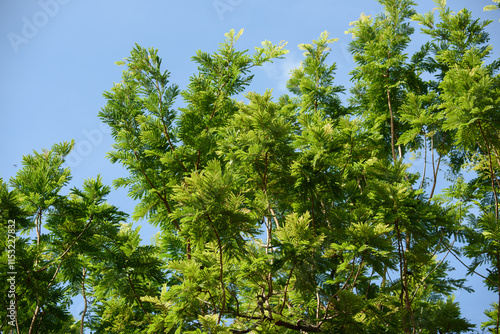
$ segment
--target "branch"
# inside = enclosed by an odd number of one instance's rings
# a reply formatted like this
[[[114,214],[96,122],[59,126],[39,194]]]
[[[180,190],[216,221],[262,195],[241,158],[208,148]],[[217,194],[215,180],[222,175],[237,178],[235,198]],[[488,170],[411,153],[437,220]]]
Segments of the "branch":
[[[87,301],[85,289],[85,282],[86,272],[86,268],[83,268],[82,275],[82,293],[84,300],[84,309],[82,313],[80,328],[80,333],[83,334],[84,334],[83,328],[84,326],[84,321],[87,310]]]
[[[148,319],[150,324],[151,324],[151,319],[149,315],[145,309],[139,297],[131,280],[129,272],[127,272],[127,277],[130,285],[132,289],[133,293],[141,308],[146,315]]]
[[[481,274],[480,274],[469,266],[464,263],[452,250],[450,253],[464,266],[471,272],[490,282],[495,285],[498,286],[498,283],[493,281],[487,277],[486,277]],[[451,250],[451,248],[445,244],[443,245],[449,250]]]
[[[220,277],[219,277],[222,290],[222,306],[221,306],[217,324],[219,324],[221,320],[221,318],[225,308],[226,291],[223,279],[223,258],[221,241],[218,233],[208,213],[206,215],[217,238],[219,249],[220,271]]]
[[[140,172],[142,173],[149,185],[150,185],[151,189],[156,190],[156,188],[146,174],[142,168],[139,168]],[[166,198],[162,197],[159,192],[156,192],[157,195],[162,201],[165,205],[169,213],[171,213],[171,209]],[[139,163],[140,163],[140,159],[139,158],[136,150],[134,150],[134,155]],[[174,220],[173,222],[178,230],[181,231],[179,224]]]
[[[303,320],[302,319],[296,322],[298,323],[294,325],[294,324],[281,320],[276,321],[275,324],[276,325],[302,332],[320,332],[324,331],[320,329],[320,326],[317,326],[311,325],[307,323]]]
[[[423,173],[421,183],[419,187],[420,190],[423,189],[426,174],[427,156],[427,138],[424,130],[424,137],[423,135],[424,141],[424,162]],[[419,198],[420,194],[417,196],[417,200]]]
[[[283,304],[280,310],[280,313],[279,313],[281,316],[286,302],[287,294],[288,289],[290,280],[292,276],[293,271],[295,267],[295,260],[290,271],[289,278],[288,276],[287,282],[285,288],[284,295]]]
[[[395,147],[394,140],[394,135],[395,137],[394,130],[394,117],[392,109],[390,97],[390,92],[388,88],[387,91],[387,96],[388,106],[390,114],[390,118],[391,134],[391,146],[393,161],[396,161]]]
[[[451,251],[451,249],[453,246],[456,240],[456,235],[455,238],[452,244],[448,250],[448,251],[441,261],[422,279],[420,283],[415,290],[411,300],[412,303],[414,299],[415,298],[418,291],[422,286],[425,281],[433,272],[439,268]]]
[[[83,234],[88,228],[93,221],[93,214],[91,214],[91,215],[88,222],[78,236],[73,241],[69,247],[56,259],[51,263],[48,264],[42,268],[35,271],[36,272],[40,272],[45,270],[54,262],[60,259],[61,259],[61,263],[60,263],[58,268],[62,265],[62,261],[67,254],[75,244],[81,237]],[[56,273],[57,275],[57,270]],[[49,286],[50,288],[50,283]]]

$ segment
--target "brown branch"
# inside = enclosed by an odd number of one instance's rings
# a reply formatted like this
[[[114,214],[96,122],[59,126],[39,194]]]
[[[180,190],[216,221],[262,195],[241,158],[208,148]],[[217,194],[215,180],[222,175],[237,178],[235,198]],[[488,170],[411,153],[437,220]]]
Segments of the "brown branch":
[[[223,279],[223,258],[222,247],[220,237],[209,215],[207,213],[206,215],[217,238],[219,250],[220,271],[220,275],[219,277],[222,290],[222,305],[220,308],[220,310],[217,324],[219,324],[221,320],[221,318],[225,308],[226,291]]]
[[[392,109],[390,97],[390,92],[388,88],[387,90],[387,94],[388,106],[390,114],[390,118],[391,134],[391,146],[393,161],[396,161],[396,157],[394,139],[395,134],[394,131],[394,117]]]
[[[319,319],[320,305],[321,305],[320,300],[319,292],[317,289],[316,294],[317,303],[316,308],[316,319]]]
[[[60,269],[62,265],[62,262],[64,261],[61,261],[58,266],[53,276],[46,289],[47,291],[50,288],[53,283],[53,282],[58,274]]]
[[[252,316],[250,316],[245,314],[235,313],[237,314],[232,313],[237,317],[248,319],[257,320],[262,320],[262,317]]]
[[[128,281],[135,297],[139,304],[141,308],[147,317],[149,321],[150,325],[151,323],[151,319],[149,315],[145,309],[139,297],[131,280],[129,272],[127,272],[127,275]]]
[[[66,249],[58,258],[53,261],[54,262],[60,259],[61,261],[59,265],[59,268],[64,258],[71,249],[75,244],[81,237],[85,231],[86,231],[93,221],[93,213],[90,217],[88,222],[80,233]],[[45,270],[53,263],[50,263],[42,268],[35,271],[36,272],[40,272]],[[50,287],[50,285],[46,288]]]
[[[408,286],[407,275],[407,266],[406,259],[403,248],[402,239],[401,233],[399,229],[398,220],[396,220],[395,225],[397,237],[398,246],[399,266],[400,272],[401,288],[400,301],[403,306],[404,303],[404,308],[412,314],[411,308],[411,304],[409,300]],[[407,332],[405,317],[402,312],[402,320],[403,328],[404,332]]]
[[[500,161],[498,152],[494,144],[492,147],[493,149],[494,154],[495,152],[495,158],[496,156],[497,163],[499,166],[500,168]],[[499,186],[500,188],[500,185]]]
[[[28,334],[31,334],[33,331],[33,327],[36,320],[36,318],[38,315],[39,310],[40,308],[37,301],[36,307],[32,319],[29,329]]]
[[[481,125],[481,122],[478,120],[477,122],[482,136],[486,144],[487,151],[488,155],[489,165],[489,169],[491,177],[491,184],[494,195],[495,205],[495,216],[498,221],[499,218],[499,206],[497,192],[495,188],[494,179],[496,178],[494,173],[493,171],[491,154],[489,141],[488,141],[487,137],[486,137]]]
[[[319,326],[315,326],[307,323],[303,320],[302,319],[298,321],[297,320],[297,324],[293,324],[282,320],[275,321],[275,325],[280,326],[298,331],[305,332],[319,332],[317,333],[324,331],[320,328],[320,324]]]
[[[295,260],[290,271],[289,278],[288,276],[287,282],[285,286],[284,296],[283,299],[283,303],[279,313],[281,316],[286,302],[287,294],[290,281],[290,280],[292,276],[293,271],[295,267]]]
[[[326,305],[325,312],[325,314],[322,321],[320,321],[319,325],[320,327],[323,322],[323,321],[327,319],[330,305],[333,298],[334,298],[342,291],[346,288],[348,283],[352,276],[354,272],[354,268],[355,258],[353,260],[353,267],[350,272],[349,275],[343,285],[341,289],[331,296],[330,297]]]
[[[38,298],[37,297],[35,312],[34,312],[28,333],[30,334],[32,333],[34,324],[38,315],[39,309],[40,311],[40,306]],[[46,290],[50,290],[49,289],[54,281],[59,272],[60,269],[63,262],[63,260],[62,259],[59,263],[57,268],[54,274],[47,287],[46,286]],[[50,265],[47,265],[43,270],[44,270]],[[64,253],[63,257],[65,255]],[[38,270],[41,271],[43,271],[42,270]]]
[[[167,209],[168,213],[170,213],[172,212],[167,200],[165,199],[167,198],[162,197],[159,192],[156,192],[156,193],[159,198],[165,205]],[[148,177],[143,169],[139,167],[140,172],[142,173],[149,185],[150,185],[151,189],[156,190],[156,188],[152,182]],[[133,151],[133,152],[136,158],[140,165],[140,160],[139,158],[136,150]],[[174,220],[173,221],[176,227],[180,232],[181,230],[181,229],[178,223]]]
[[[87,301],[85,287],[86,268],[83,268],[82,275],[82,295],[84,299],[84,310],[83,310],[81,318],[80,331],[81,334],[84,334],[83,328],[84,326],[84,321],[87,309]]]
[[[431,138],[431,146],[432,162],[433,174],[434,178],[431,193],[429,196],[429,201],[432,199],[435,189],[437,182],[437,175],[439,171],[439,169],[441,158],[442,157],[439,153],[439,157],[437,162],[437,166],[435,169],[434,158],[434,151],[433,138]]]
[[[464,263],[452,250],[450,253],[465,267],[471,272],[488,281],[493,284],[498,286],[498,282],[495,282],[487,277],[479,273],[473,269],[469,266]],[[451,248],[445,244],[443,246],[449,250]]]
[[[449,254],[456,240],[456,235],[454,239],[454,240],[450,247],[450,248],[446,254],[440,262],[423,278],[415,290],[411,299],[411,303],[413,301],[417,294],[419,289],[423,286],[423,284],[428,277],[435,271],[439,268]]]
[[[425,180],[426,172],[427,166],[426,168],[427,162],[427,138],[425,135],[425,131],[424,133],[424,165],[422,178],[421,183],[419,187],[420,190],[423,189],[424,182]],[[419,198],[420,194],[417,196],[417,200]]]
[[[40,244],[41,234],[41,223],[42,209],[40,208],[37,213],[35,220],[36,229],[37,237],[37,246],[38,248]],[[36,260],[36,263],[38,263],[38,260]]]
[[[362,256],[360,260],[360,264],[359,265],[358,270],[354,278],[353,279],[353,284],[352,282],[353,288],[355,284],[360,273],[363,266],[363,264],[365,256],[366,251],[364,251]]]

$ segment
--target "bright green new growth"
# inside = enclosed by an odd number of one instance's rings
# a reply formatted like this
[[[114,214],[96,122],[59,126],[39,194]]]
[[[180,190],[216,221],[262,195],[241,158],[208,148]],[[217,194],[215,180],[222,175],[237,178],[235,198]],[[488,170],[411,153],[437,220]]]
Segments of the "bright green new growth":
[[[19,317],[15,326],[1,325],[4,332],[18,327],[22,333],[83,333],[84,327],[98,333],[465,333],[474,327],[462,314],[452,294],[458,289],[471,290],[462,278],[453,278],[447,256],[471,258],[468,274],[481,275],[487,286],[500,296],[500,243],[498,191],[500,104],[499,61],[485,62],[492,52],[485,29],[489,23],[473,19],[469,10],[453,13],[443,1],[436,1],[438,18],[433,13],[417,14],[412,0],[380,0],[385,12],[372,18],[362,15],[349,31],[354,37],[349,49],[357,66],[351,73],[354,82],[348,107],[339,99],[345,88],[334,84],[336,65],[330,61],[330,44],[336,41],[326,31],[310,44],[298,45],[305,55],[300,67],[291,71],[287,87],[291,94],[273,98],[272,91],[248,92],[253,68],[285,56],[284,42],[276,45],[266,41],[251,54],[236,49],[243,31],[230,31],[214,54],[198,51],[192,59],[199,67],[184,90],[169,82],[170,73],[163,69],[157,50],[136,45],[129,56],[117,64],[126,66],[121,81],[104,94],[106,104],[98,115],[111,129],[115,142],[108,159],[127,168],[129,176],[114,180],[114,187],[125,187],[137,202],[132,218],[136,221],[144,218],[161,230],[152,246],[141,246],[139,229],[126,222],[127,215],[105,201],[110,190],[99,178],[86,180],[82,189],[72,188],[67,196],[61,193],[71,178],[69,169],[62,166],[74,143],[64,143],[23,158],[23,169],[7,184],[0,180],[0,215],[5,222],[15,218],[18,231],[35,237],[17,237],[18,275],[17,305]],[[410,20],[418,22],[430,40],[411,56],[408,49],[414,31]],[[492,304],[482,328],[497,333],[500,323],[498,303]],[[77,322],[68,312],[70,299],[81,294],[86,308]],[[455,180],[441,192],[435,188],[444,165]],[[410,155],[424,154],[423,169],[415,173],[408,162]],[[476,177],[468,182],[460,175],[471,166]],[[481,265],[488,266],[488,276],[478,272]],[[2,262],[7,263],[7,252],[1,251]],[[2,224],[1,235],[6,236],[6,225]],[[0,286],[5,291],[9,290],[5,280]]]
[[[484,11],[494,11],[500,9],[500,0],[491,0],[496,4],[494,5],[488,5],[484,7]],[[500,19],[499,20],[500,22]]]

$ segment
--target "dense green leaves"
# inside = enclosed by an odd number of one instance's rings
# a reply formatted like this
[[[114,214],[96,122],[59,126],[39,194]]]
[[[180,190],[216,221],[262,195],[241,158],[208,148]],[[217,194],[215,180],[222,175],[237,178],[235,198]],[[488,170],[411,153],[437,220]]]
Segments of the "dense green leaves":
[[[349,48],[357,65],[351,72],[352,87],[349,105],[342,105],[341,94],[346,90],[335,83],[336,64],[330,60],[330,44],[336,41],[326,31],[310,44],[299,44],[305,56],[299,67],[291,71],[287,85],[290,95],[273,97],[272,91],[247,92],[253,68],[285,56],[285,43],[264,42],[251,54],[236,48],[243,31],[230,31],[213,55],[199,50],[192,59],[198,66],[184,90],[171,83],[157,50],[136,45],[129,56],[117,64],[126,66],[121,81],[104,94],[106,104],[98,115],[111,129],[115,143],[108,157],[112,163],[121,163],[130,174],[113,182],[116,187],[125,187],[137,202],[132,218],[136,221],[144,218],[160,229],[153,245],[141,245],[139,229],[126,222],[127,215],[105,201],[110,189],[97,177],[63,193],[72,175],[63,165],[74,144],[64,143],[23,158],[23,169],[7,184],[0,180],[1,236],[7,236],[9,220],[16,220],[17,283],[15,301],[18,312],[17,324],[2,324],[4,332],[18,327],[22,333],[75,333],[86,328],[95,333],[464,333],[474,327],[461,313],[452,293],[458,289],[470,290],[464,278],[452,276],[448,256],[471,258],[467,273],[483,277],[485,285],[500,297],[499,159],[499,61],[485,62],[492,53],[485,27],[490,23],[474,19],[467,9],[454,14],[443,1],[436,1],[438,15],[416,13],[413,0],[380,0],[385,12],[373,17],[362,15],[349,31],[353,38]],[[411,19],[419,23],[428,40],[410,56],[413,27]],[[498,332],[500,319],[497,302],[484,312],[490,319],[481,326],[492,332]],[[78,322],[67,312],[72,298],[80,294],[86,306]],[[444,167],[454,176],[449,187],[439,190],[436,186]],[[410,157],[423,156],[422,171],[409,164]],[[8,264],[8,252],[1,250],[0,261]],[[10,288],[4,279],[0,287],[5,292]],[[488,269],[488,274],[479,273],[481,266]],[[461,173],[474,173],[469,179]]]

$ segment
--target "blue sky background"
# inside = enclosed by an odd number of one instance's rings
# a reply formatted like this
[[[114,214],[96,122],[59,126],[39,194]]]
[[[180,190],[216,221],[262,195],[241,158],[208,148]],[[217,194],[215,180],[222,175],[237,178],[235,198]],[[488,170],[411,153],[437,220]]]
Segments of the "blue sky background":
[[[105,183],[110,185],[113,179],[127,174],[120,165],[112,165],[105,157],[113,141],[107,130],[96,116],[105,103],[102,93],[121,80],[121,68],[113,63],[128,56],[135,43],[159,49],[163,67],[171,72],[171,82],[185,88],[191,75],[196,72],[196,66],[190,59],[198,49],[213,52],[230,29],[246,29],[238,42],[239,50],[252,49],[265,39],[277,43],[285,39],[290,53],[282,60],[255,70],[255,78],[249,90],[262,93],[268,88],[273,88],[275,97],[285,92],[285,84],[290,70],[299,65],[303,53],[296,47],[300,43],[309,43],[326,30],[340,39],[332,45],[331,62],[337,62],[337,83],[350,87],[348,73],[356,66],[346,49],[352,37],[344,33],[349,27],[349,23],[358,19],[361,13],[374,16],[382,7],[374,0],[329,1],[281,0],[270,1],[252,0],[132,1],[128,0],[85,1],[72,0],[0,0],[0,177],[8,181],[21,166],[22,155],[50,147],[55,143],[76,139],[76,148],[68,162],[73,174],[72,186],[80,187],[84,179],[101,174]],[[481,279],[470,278],[470,284],[477,290],[473,295],[459,290],[456,294],[465,317],[476,324],[486,319],[482,312],[497,297],[482,287]],[[489,26],[495,57],[499,57],[500,43],[500,12],[482,12],[484,5],[492,4],[491,0],[448,0],[448,6],[457,11],[465,7],[472,11],[474,16],[495,21]],[[127,213],[132,213],[134,204],[122,188],[109,195],[109,201]],[[417,0],[419,12],[427,12],[434,7],[432,0]],[[148,243],[155,229],[145,224],[141,231],[144,241]],[[465,269],[450,256],[449,260],[458,268],[453,275],[458,278],[465,276]],[[77,299],[72,309],[76,316],[84,307]],[[420,40],[416,31],[413,44],[418,45]],[[416,161],[416,167],[421,167],[422,162]]]

